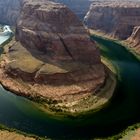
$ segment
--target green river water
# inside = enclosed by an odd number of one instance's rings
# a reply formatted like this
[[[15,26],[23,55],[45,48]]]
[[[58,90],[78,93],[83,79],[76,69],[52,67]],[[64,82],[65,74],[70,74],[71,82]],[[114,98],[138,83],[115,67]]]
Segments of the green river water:
[[[0,123],[9,127],[15,128],[28,133],[32,133],[41,136],[46,136],[51,138],[60,139],[64,138],[65,139],[87,139],[95,137],[104,137],[114,135],[120,132],[127,127],[135,123],[140,122],[140,110],[139,112],[140,106],[140,62],[130,53],[126,50],[120,45],[111,41],[103,39],[98,37],[92,36],[92,39],[96,40],[99,44],[102,55],[109,59],[115,67],[118,73],[118,85],[113,98],[110,104],[105,108],[96,113],[85,116],[82,116],[77,118],[73,117],[63,118],[54,118],[50,116],[42,111],[36,108],[36,106],[30,101],[22,97],[19,97],[7,91],[0,87]]]

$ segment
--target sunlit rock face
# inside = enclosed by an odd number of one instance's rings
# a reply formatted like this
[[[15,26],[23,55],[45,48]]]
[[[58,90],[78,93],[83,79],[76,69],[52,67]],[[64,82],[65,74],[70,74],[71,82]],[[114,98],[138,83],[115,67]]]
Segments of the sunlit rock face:
[[[16,21],[20,13],[22,0],[0,0],[0,23],[12,25],[15,25],[16,23]]]
[[[26,0],[23,7],[21,14],[17,23],[16,34],[16,39],[28,47],[37,49],[45,53],[49,56],[51,60],[56,59],[57,61],[61,60],[68,61],[78,61],[93,64],[100,62],[99,52],[97,48],[95,46],[94,42],[90,41],[90,39],[89,35],[83,25],[73,12],[72,12],[65,6],[60,4],[47,1],[41,1],[39,2],[34,0],[33,2],[28,0]]]
[[[136,1],[115,1],[111,0],[113,1],[99,1],[93,2],[88,13],[87,14],[84,21],[88,27],[93,29],[95,30],[99,30],[108,34],[110,34],[114,37],[121,38],[119,39],[124,39],[128,38],[131,34],[133,30],[134,27],[140,25],[140,1],[134,0]]]
[[[107,74],[106,74],[104,65],[101,62],[99,50],[96,46],[94,41],[91,41],[90,37],[87,31],[77,16],[68,8],[64,5],[44,0],[25,0],[23,4],[21,13],[16,25],[15,41],[10,42],[6,55],[3,56],[3,60],[1,64],[1,77],[3,84],[11,88],[10,89],[18,94],[22,91],[22,95],[29,97],[33,97],[49,99],[56,101],[64,102],[64,106],[66,102],[67,103],[76,101],[76,105],[80,99],[81,100],[87,97],[92,96],[94,92],[96,94],[100,87],[104,86],[106,79]],[[26,85],[25,87],[22,85]]]
[[[132,34],[128,39],[127,41],[131,44],[129,44],[132,48],[133,49],[139,54],[140,54],[140,26],[136,26],[133,30],[133,32]]]
[[[57,2],[62,3],[68,6],[82,21],[84,17],[85,16],[89,9],[90,5],[92,2],[91,0],[51,0]]]

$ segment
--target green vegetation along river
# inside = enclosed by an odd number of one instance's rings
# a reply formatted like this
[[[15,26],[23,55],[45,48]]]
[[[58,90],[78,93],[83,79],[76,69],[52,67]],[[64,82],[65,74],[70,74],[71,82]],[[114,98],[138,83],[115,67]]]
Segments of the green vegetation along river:
[[[140,122],[140,110],[139,112],[140,104],[140,62],[130,53],[122,46],[112,41],[103,39],[99,37],[93,36],[91,37],[97,41],[100,47],[102,55],[111,61],[115,67],[118,73],[118,85],[114,96],[112,100],[108,106],[98,112],[86,116],[82,116],[78,118],[73,117],[55,118],[48,115],[44,112],[38,109],[34,103],[22,97],[19,97],[11,93],[0,87],[0,124],[2,124],[28,133],[32,133],[41,136],[46,136],[51,138],[62,139],[62,138],[67,139],[74,139],[79,138],[86,139],[96,137],[104,137],[114,135],[120,132],[128,126],[138,122]]]

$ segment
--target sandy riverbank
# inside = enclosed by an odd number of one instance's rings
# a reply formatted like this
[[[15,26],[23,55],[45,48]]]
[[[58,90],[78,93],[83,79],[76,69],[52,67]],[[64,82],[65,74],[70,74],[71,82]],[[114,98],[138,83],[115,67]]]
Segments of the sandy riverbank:
[[[33,138],[19,134],[15,132],[10,132],[6,130],[0,130],[0,140],[35,140],[37,139]]]

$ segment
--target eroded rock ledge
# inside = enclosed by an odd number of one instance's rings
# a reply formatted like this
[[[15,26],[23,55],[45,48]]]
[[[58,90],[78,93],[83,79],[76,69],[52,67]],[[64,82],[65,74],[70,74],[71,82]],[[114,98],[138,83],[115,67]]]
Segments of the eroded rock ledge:
[[[3,86],[18,95],[24,96],[37,101],[43,103],[45,108],[57,111],[77,112],[88,111],[96,108],[108,102],[109,99],[111,98],[116,84],[112,74],[108,70],[101,62],[99,50],[96,47],[94,42],[90,40],[89,35],[84,27],[77,17],[65,6],[63,5],[44,0],[25,0],[23,4],[23,8],[19,19],[17,23],[15,38],[5,47],[5,55],[3,53],[0,68],[0,80]]]
[[[123,0],[125,1],[117,0],[110,0],[106,1],[96,1],[91,5],[90,9],[85,18],[85,22],[88,27],[94,29],[94,30],[98,30],[105,33],[117,38],[122,39],[127,39],[132,33],[134,27],[140,25],[140,1],[136,0],[137,1],[129,0]]]
[[[78,16],[82,21],[84,17],[88,11],[89,7],[91,6],[89,5],[93,2],[90,0],[50,0],[52,1],[65,4],[66,5]]]
[[[128,42],[130,47],[134,50],[136,50],[134,51],[138,54],[140,54],[140,26],[136,26],[133,31],[131,36],[127,39],[127,43]]]

